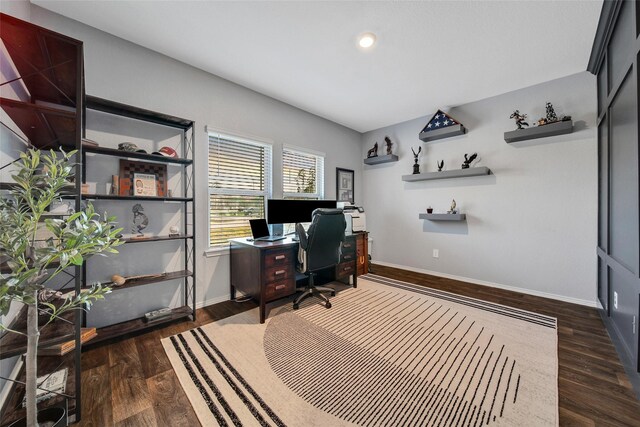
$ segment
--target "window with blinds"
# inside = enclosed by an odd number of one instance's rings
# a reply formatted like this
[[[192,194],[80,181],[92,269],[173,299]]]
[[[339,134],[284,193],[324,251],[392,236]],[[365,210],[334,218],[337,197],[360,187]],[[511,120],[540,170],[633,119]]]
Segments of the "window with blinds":
[[[246,236],[251,234],[249,219],[264,218],[266,201],[270,195],[271,185],[271,166],[272,150],[271,145],[215,133],[209,133],[208,185],[209,195],[210,247],[222,247],[228,244],[229,239]]]
[[[285,147],[283,150],[282,167],[283,197],[302,199],[300,198],[321,199],[324,197],[324,156],[319,154],[314,154]]]

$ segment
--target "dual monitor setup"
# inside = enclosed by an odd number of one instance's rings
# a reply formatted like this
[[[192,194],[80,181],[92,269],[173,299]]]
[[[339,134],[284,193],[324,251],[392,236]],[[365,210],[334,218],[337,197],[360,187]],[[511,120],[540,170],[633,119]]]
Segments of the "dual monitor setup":
[[[296,200],[274,199],[267,199],[267,218],[250,220],[251,228],[254,240],[273,241],[284,239],[286,237],[277,235],[271,236],[267,224],[307,223],[312,221],[312,214],[315,209],[322,208],[336,209],[338,203],[334,200]]]

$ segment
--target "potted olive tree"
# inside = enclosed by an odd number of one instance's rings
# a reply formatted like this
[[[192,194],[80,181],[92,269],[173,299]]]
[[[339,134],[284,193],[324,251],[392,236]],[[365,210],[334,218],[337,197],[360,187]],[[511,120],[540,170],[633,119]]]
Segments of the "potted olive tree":
[[[120,231],[115,225],[115,218],[98,215],[90,204],[85,209],[62,218],[47,217],[47,210],[53,201],[59,199],[64,188],[70,185],[70,179],[73,175],[74,167],[71,162],[71,156],[76,152],[60,153],[29,150],[22,154],[16,165],[16,174],[12,177],[15,183],[10,192],[10,196],[0,198],[0,262],[6,266],[7,273],[0,273],[0,314],[7,315],[13,302],[27,305],[27,331],[10,330],[10,325],[0,324],[0,330],[25,335],[27,340],[27,348],[25,364],[26,374],[25,394],[26,398],[27,426],[38,425],[36,400],[37,384],[37,350],[41,329],[70,310],[88,309],[92,302],[102,298],[111,290],[96,283],[79,294],[72,292],[58,301],[47,301],[42,294],[52,294],[51,281],[68,266],[81,266],[86,258],[94,254],[118,253],[114,248],[122,243],[118,238]],[[42,241],[39,235],[44,227],[48,236]],[[39,322],[39,315],[44,313],[46,321]]]

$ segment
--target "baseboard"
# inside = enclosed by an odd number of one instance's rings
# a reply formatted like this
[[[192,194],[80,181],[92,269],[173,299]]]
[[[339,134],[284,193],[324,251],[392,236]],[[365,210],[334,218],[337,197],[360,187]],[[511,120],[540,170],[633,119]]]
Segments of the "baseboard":
[[[0,412],[4,414],[5,405],[7,404],[7,400],[12,390],[15,385],[15,381],[17,381],[18,376],[24,363],[23,358],[19,357],[14,366],[8,378],[0,392]]]
[[[230,300],[230,294],[229,294],[209,299],[202,301],[196,303],[196,309],[203,308],[211,305]]]
[[[580,305],[597,308],[597,304],[596,301],[592,301],[568,297],[560,295],[539,291],[500,284],[466,277],[453,275],[414,267],[374,260],[370,263],[425,274],[481,285],[491,287],[542,297]]]

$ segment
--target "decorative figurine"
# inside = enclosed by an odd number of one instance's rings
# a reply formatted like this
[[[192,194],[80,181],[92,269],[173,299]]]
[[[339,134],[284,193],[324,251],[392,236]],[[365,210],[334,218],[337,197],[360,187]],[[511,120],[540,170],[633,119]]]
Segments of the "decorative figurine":
[[[546,124],[552,123],[558,121],[558,119],[553,107],[553,106],[550,102],[546,102]]]
[[[117,175],[112,175],[111,195],[118,195],[119,193],[119,176]]]
[[[470,157],[467,157],[467,154],[464,154],[465,161],[464,162],[462,165],[462,169],[467,169],[469,168],[471,163],[477,158],[477,153],[473,153]]]
[[[386,147],[386,153],[387,155],[391,155],[392,153],[392,143],[389,137],[387,136],[385,136],[384,141],[385,139]]]
[[[148,225],[149,221],[147,216],[143,213],[145,208],[140,204],[135,204],[132,209],[134,216],[132,222],[132,230],[131,228],[132,233],[138,233],[136,237],[144,237],[144,234],[142,232]]]
[[[511,114],[510,119],[515,119],[515,121],[517,126],[517,130],[524,129],[523,126],[527,126],[528,128],[529,124],[525,121],[527,117],[527,115],[526,114],[522,114],[518,111],[520,110],[516,110]]]
[[[179,236],[179,227],[176,225],[174,225],[170,227],[169,234],[170,237]]]
[[[367,158],[377,157],[378,145],[377,141],[373,147],[374,148],[369,149],[367,153]]]
[[[420,174],[420,166],[418,162],[418,157],[421,151],[421,147],[419,147],[419,149],[417,153],[415,152],[413,148],[411,148],[414,156],[414,162],[415,162],[413,166],[413,174]]]
[[[427,213],[430,214],[434,213],[433,212],[433,209],[430,205],[427,209]]]
[[[437,162],[438,171],[442,171],[442,169],[444,165],[444,160],[439,161],[441,162]]]
[[[457,212],[456,207],[457,205],[455,199],[452,199],[452,201],[450,209],[448,212],[450,214],[456,214]]]

